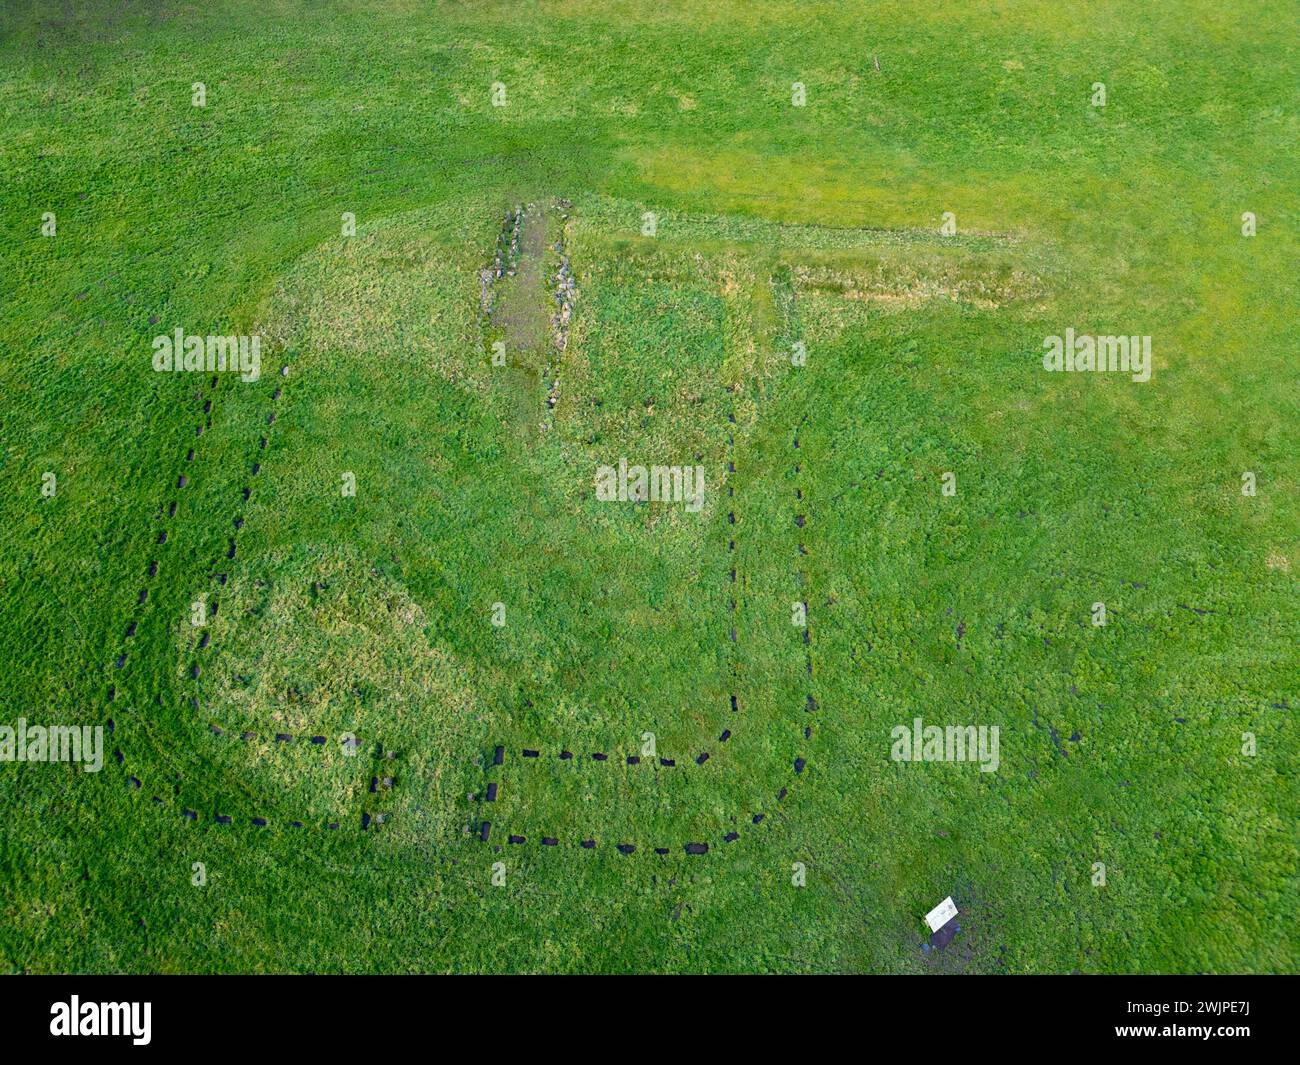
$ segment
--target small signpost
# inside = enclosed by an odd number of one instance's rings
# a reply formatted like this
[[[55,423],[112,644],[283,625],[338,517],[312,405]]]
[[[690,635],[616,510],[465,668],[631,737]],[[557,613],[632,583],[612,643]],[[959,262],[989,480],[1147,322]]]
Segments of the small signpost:
[[[956,921],[958,911],[950,895],[940,903],[925,916],[925,920],[932,933],[927,947],[932,946],[936,949],[942,949],[948,945],[960,929]]]

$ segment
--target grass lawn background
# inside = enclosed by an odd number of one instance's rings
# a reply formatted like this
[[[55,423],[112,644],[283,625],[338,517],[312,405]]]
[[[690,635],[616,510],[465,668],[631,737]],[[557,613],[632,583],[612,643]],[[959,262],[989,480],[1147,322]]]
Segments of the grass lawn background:
[[[9,4],[0,18],[0,583],[2,720],[114,723],[97,777],[68,766],[0,766],[0,964],[11,971],[1295,971],[1299,531],[1295,9],[1282,3],[1061,5],[587,4],[263,3]],[[580,291],[553,427],[544,430],[543,353],[523,350],[495,369],[478,316],[479,282],[508,206],[573,200],[566,242]],[[188,333],[261,333],[265,374],[254,384],[151,372],[152,337],[181,325]],[[705,510],[596,504],[593,467],[622,457],[706,467]],[[1043,373],[1042,337],[1065,331],[1152,335],[1153,379]],[[914,719],[1000,726],[1002,768],[890,762],[890,729]],[[939,959],[922,954],[919,915],[953,894],[964,933]],[[620,766],[647,730],[678,767]],[[813,679],[789,611],[806,572]],[[470,837],[488,805],[469,797],[500,780],[489,845]],[[202,631],[187,624],[198,597],[221,605]],[[362,740],[352,759],[334,741],[346,731]]]

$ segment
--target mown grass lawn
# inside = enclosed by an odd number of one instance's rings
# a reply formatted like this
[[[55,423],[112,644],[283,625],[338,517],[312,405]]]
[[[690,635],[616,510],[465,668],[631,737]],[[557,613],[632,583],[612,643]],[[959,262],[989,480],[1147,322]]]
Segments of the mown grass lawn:
[[[103,769],[0,763],[0,964],[9,971],[495,971],[1294,972],[1300,526],[1295,9],[1283,3],[917,5],[556,3],[169,3],[10,4],[0,16],[0,668],[1,719],[110,725]],[[262,337],[261,378],[153,372],[153,338],[175,330]],[[1152,376],[1045,373],[1043,340],[1066,332],[1151,336]],[[703,506],[598,502],[592,476],[617,461],[702,467]],[[892,761],[892,728],[925,723],[999,727],[999,767]],[[509,209],[530,203],[546,230],[485,310],[482,284]],[[921,915],[949,894],[962,912],[962,935],[941,955],[923,952]],[[578,290],[563,352],[548,320],[562,260]]]

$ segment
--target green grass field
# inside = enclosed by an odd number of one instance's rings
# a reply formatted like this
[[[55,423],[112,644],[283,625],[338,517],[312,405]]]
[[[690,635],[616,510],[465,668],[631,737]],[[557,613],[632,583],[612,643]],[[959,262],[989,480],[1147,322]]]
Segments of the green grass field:
[[[0,762],[0,968],[13,972],[1293,972],[1297,970],[1300,470],[1297,9],[1279,0],[1169,3],[483,3],[95,0],[84,4],[8,3],[0,15],[0,528],[0,721],[104,725],[104,767]],[[1044,370],[1046,336],[1151,336],[1152,377]],[[999,728],[1000,765],[893,760],[891,729],[925,723]],[[155,336],[260,336],[261,376],[153,370]],[[618,461],[702,468],[703,504],[598,500],[592,479]],[[922,914],[951,894],[963,929],[946,951],[926,950]],[[526,208],[519,250],[486,282],[516,206]]]

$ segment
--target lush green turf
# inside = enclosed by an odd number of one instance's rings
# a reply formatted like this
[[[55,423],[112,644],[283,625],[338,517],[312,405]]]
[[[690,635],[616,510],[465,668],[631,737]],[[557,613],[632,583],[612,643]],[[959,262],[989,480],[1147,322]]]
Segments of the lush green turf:
[[[12,971],[1295,971],[1300,500],[1294,5],[1144,4],[710,4],[116,3],[75,5],[9,4],[0,18],[0,424],[4,491],[0,498],[0,721],[114,722],[104,772],[0,763],[0,964]],[[554,275],[561,237],[579,288],[556,409],[547,417],[545,290],[508,278],[497,317],[480,317],[480,280],[509,207],[530,202],[548,210],[539,275]],[[174,329],[264,337],[261,380],[153,373],[151,339]],[[1043,372],[1042,340],[1065,331],[1152,335],[1153,379]],[[704,509],[597,502],[592,474],[617,459],[705,467]],[[891,728],[925,721],[1000,727],[1001,768],[891,762]],[[963,935],[940,957],[923,953],[920,915],[950,893],[962,912]],[[648,731],[674,767],[626,764]],[[188,623],[197,598],[221,607],[202,629]],[[789,620],[806,599],[809,640]]]

